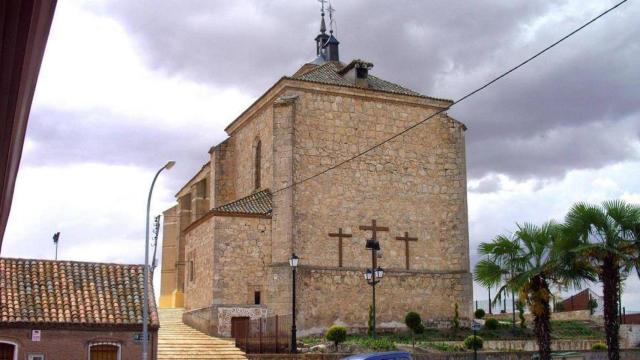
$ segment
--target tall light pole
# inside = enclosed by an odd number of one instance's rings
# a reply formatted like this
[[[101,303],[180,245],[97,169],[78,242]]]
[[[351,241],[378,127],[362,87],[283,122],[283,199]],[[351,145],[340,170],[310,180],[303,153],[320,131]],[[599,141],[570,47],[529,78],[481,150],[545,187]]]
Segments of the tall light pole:
[[[371,250],[372,252],[372,268],[365,271],[364,276],[368,284],[372,286],[372,311],[373,315],[372,328],[372,337],[375,338],[376,336],[376,308],[375,287],[380,281],[384,275],[384,270],[377,265],[377,251],[380,251],[380,247],[379,243],[376,239],[372,239],[366,241],[366,249]]]
[[[289,260],[290,267],[292,268],[292,315],[291,338],[291,342],[290,349],[291,353],[297,353],[296,322],[296,271],[299,259],[294,252]]]
[[[175,161],[169,161],[161,168],[157,172],[154,177],[149,191],[146,211],[145,254],[144,276],[143,281],[143,340],[142,338],[143,343],[142,360],[148,360],[148,346],[149,336],[148,332],[149,312],[149,298],[148,294],[149,288],[149,228],[150,206],[153,189],[156,181],[160,173],[164,170],[169,170],[175,165]]]

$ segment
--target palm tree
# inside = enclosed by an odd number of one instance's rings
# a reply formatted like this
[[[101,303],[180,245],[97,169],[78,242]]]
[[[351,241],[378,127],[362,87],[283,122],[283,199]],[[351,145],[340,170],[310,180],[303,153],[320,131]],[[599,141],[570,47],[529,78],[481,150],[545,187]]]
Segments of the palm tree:
[[[574,262],[563,262],[564,255],[558,251],[556,245],[561,234],[561,226],[553,222],[549,222],[539,226],[531,224],[518,225],[518,229],[512,238],[503,235],[498,237],[489,243],[482,243],[479,248],[479,252],[485,257],[475,267],[475,280],[484,286],[496,286],[504,282],[495,299],[510,290],[518,292],[521,299],[526,302],[534,316],[534,329],[538,344],[540,360],[551,360],[551,334],[550,319],[551,313],[549,303],[551,295],[550,286],[555,285],[570,285],[578,286],[581,279],[588,276],[588,272],[581,267],[573,266]]]
[[[619,330],[618,295],[621,284],[621,277],[626,277],[633,268],[640,270],[639,256],[640,248],[639,236],[640,232],[640,207],[625,202],[621,200],[605,201],[600,205],[578,203],[573,206],[566,217],[566,234],[564,247],[570,249],[576,254],[588,260],[596,272],[603,285],[604,307],[604,317],[609,360],[616,360],[620,359],[618,334]]]

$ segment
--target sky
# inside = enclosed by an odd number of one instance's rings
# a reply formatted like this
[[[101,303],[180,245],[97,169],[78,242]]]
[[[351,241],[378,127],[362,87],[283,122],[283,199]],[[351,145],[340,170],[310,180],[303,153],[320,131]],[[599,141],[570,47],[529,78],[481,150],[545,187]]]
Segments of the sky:
[[[147,192],[154,172],[170,159],[178,164],[160,176],[153,195],[152,215],[172,205],[174,193],[208,160],[208,149],[226,138],[223,128],[282,76],[291,74],[315,57],[315,39],[319,26],[319,4],[314,0],[283,1],[143,0],[59,0],[37,86],[10,218],[2,249],[3,257],[53,258],[52,233],[61,231],[59,259],[135,263],[144,262],[144,223]],[[516,223],[561,220],[576,201],[598,202],[620,198],[640,205],[640,68],[636,65],[640,55],[640,3],[628,2],[549,52],[490,87],[449,110],[450,115],[466,124],[470,245],[472,267],[477,260],[477,244],[515,229]],[[375,64],[372,74],[435,97],[457,99],[565,35],[615,3],[607,0],[497,1],[431,1],[333,0],[342,61],[360,57]],[[628,279],[622,301],[628,309],[640,311],[640,283],[636,276]],[[476,298],[486,299],[486,291],[475,285]]]

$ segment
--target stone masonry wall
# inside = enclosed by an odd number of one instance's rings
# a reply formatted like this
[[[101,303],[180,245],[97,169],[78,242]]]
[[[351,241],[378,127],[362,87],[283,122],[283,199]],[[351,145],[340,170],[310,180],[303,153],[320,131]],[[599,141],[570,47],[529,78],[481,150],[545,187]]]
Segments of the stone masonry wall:
[[[449,325],[454,313],[453,303],[463,304],[472,301],[467,289],[471,284],[471,277],[469,273],[447,274],[421,273],[416,272],[388,271],[376,289],[377,327],[384,328],[404,327],[403,320],[408,311],[417,311],[422,318],[431,322],[442,321]],[[371,287],[364,281],[361,269],[313,269],[301,269],[297,291],[299,312],[297,318],[302,334],[319,333],[333,324],[339,324],[351,327],[367,328],[368,310],[372,297]]]
[[[271,231],[271,219],[243,217],[216,217],[212,218],[215,227],[214,244],[214,252],[215,260],[213,264],[213,304],[219,305],[224,304],[254,304],[254,291],[260,291],[263,303],[268,303],[266,297],[265,281],[270,257]]]
[[[192,281],[189,276],[189,271],[185,271],[185,309],[190,310],[210,306],[213,300],[212,296],[214,260],[214,220],[211,218],[185,234],[187,261],[194,261],[194,275]]]
[[[401,277],[408,281],[413,277],[418,283],[405,287],[399,282],[397,292],[381,293],[379,300],[381,304],[398,304],[397,308],[390,308],[387,321],[401,321],[406,311],[423,309],[426,315],[436,317],[453,316],[454,303],[458,301],[462,317],[471,315],[472,289],[469,272],[464,125],[444,115],[439,115],[408,133],[340,167],[297,186],[293,193],[294,215],[293,235],[295,252],[301,259],[301,264],[329,268],[338,267],[338,240],[327,236],[342,227],[344,232],[354,235],[343,242],[343,265],[361,269],[372,264],[370,254],[363,246],[372,233],[357,229],[361,225],[370,225],[373,218],[379,226],[388,226],[391,231],[377,233],[383,251],[377,264],[388,270],[406,270],[405,243],[394,238],[407,232],[419,240],[409,244],[410,270],[422,271]],[[398,95],[394,102],[387,94],[385,99],[327,92],[296,90],[285,95],[297,95],[294,129],[294,175],[296,181],[307,178],[368,148],[433,114],[437,109],[427,103]],[[327,279],[325,288],[315,292],[320,299],[324,293],[341,296],[355,308],[366,309],[371,300],[347,288],[336,290]],[[314,305],[309,305],[309,315],[323,324],[335,314],[328,297],[326,302],[319,301]],[[326,279],[352,278],[338,269]],[[365,287],[360,270],[352,285]],[[354,317],[353,311],[339,309]],[[402,300],[393,294],[402,294]],[[445,288],[455,289],[448,293]]]
[[[272,127],[272,113],[270,108],[266,107],[245,125],[232,134],[235,138],[237,176],[235,180],[236,184],[238,198],[244,197],[254,192],[254,170],[255,148],[257,140],[261,140],[261,184],[260,189],[270,188],[272,176],[272,144],[273,140]]]

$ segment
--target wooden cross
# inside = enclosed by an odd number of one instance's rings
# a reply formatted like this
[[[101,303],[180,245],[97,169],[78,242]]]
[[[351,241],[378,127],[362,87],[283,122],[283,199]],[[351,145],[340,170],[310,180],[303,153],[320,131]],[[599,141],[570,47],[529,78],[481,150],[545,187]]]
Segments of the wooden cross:
[[[410,259],[409,252],[409,242],[412,241],[416,241],[419,239],[415,237],[409,237],[408,232],[404,232],[404,237],[400,236],[396,237],[396,240],[404,241],[405,243],[405,249],[406,265],[406,269],[409,269],[409,257]]]
[[[339,243],[338,241],[339,253],[339,267],[342,267],[343,261],[342,262],[343,256],[342,248],[343,242],[343,238],[351,238],[353,234],[346,234],[342,232],[342,228],[339,228],[339,229],[338,233],[329,233],[328,236],[331,237],[338,237]]]
[[[359,226],[359,229],[362,230],[368,231],[372,231],[372,240],[377,240],[377,231],[384,231],[388,232],[390,228],[386,227],[378,227],[376,224],[376,220],[372,220],[372,225],[370,226],[363,225]]]
[[[377,231],[389,231],[389,227],[380,227],[376,225],[376,220],[372,220],[372,225],[370,226],[363,225],[359,226],[359,230],[372,231],[372,235],[371,242],[379,244],[377,238]],[[377,250],[379,250],[379,245],[378,248],[372,248],[372,272],[377,266]],[[367,244],[369,241],[367,239]]]

